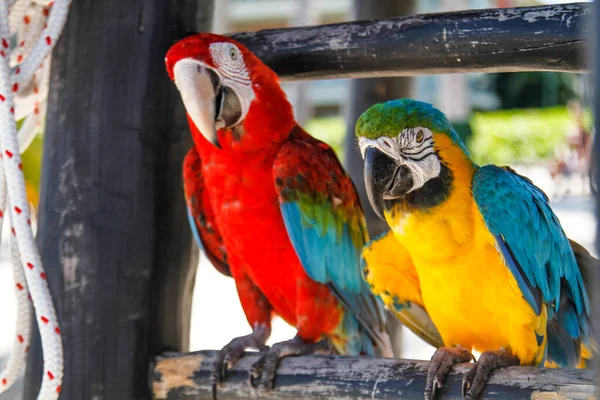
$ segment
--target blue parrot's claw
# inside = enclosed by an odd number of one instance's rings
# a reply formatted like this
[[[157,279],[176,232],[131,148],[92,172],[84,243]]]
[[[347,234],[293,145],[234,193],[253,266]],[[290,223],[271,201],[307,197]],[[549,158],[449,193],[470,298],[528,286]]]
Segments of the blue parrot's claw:
[[[314,354],[331,354],[332,348],[331,344],[327,339],[316,343],[306,343],[297,336],[290,340],[274,344],[268,352],[257,361],[251,368],[249,375],[249,380],[251,387],[268,392],[273,389],[276,372],[279,360],[286,356]]]
[[[493,370],[499,367],[504,367],[516,365],[520,363],[519,359],[511,354],[501,350],[501,351],[494,352],[490,351],[482,353],[478,361],[473,366],[470,371],[464,375],[462,382],[462,395],[467,400],[476,400],[483,390]]]
[[[249,335],[235,338],[220,351],[211,374],[210,380],[212,385],[213,400],[217,400],[217,389],[227,378],[227,371],[232,368],[236,363],[244,354],[246,348],[256,348],[261,351],[265,351],[269,348],[264,343],[268,335],[267,335],[261,330],[257,330]]]
[[[443,387],[443,382],[449,372],[454,365],[461,362],[469,362],[474,356],[464,348],[456,347],[442,347],[437,350],[432,358],[428,372],[426,383],[424,396],[425,400],[434,400],[436,391]]]

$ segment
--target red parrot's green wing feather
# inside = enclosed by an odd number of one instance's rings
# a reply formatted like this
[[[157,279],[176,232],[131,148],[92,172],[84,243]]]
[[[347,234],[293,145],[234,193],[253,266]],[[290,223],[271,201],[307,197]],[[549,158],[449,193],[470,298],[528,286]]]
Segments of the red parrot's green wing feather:
[[[190,225],[197,243],[218,271],[228,276],[232,276],[227,261],[227,252],[224,243],[214,219],[214,214],[209,199],[201,169],[201,160],[196,150],[193,146],[185,158],[183,166],[183,175],[185,196],[188,209],[188,214]]]
[[[356,318],[374,342],[378,344],[383,350],[389,347],[389,339],[386,334],[385,317],[383,306],[371,293],[361,274],[360,263],[361,250],[368,239],[368,235],[362,207],[352,181],[343,170],[335,154],[329,146],[311,137],[297,127],[288,140],[281,148],[276,156],[273,172],[283,217],[289,237],[307,275],[315,281],[328,285],[342,303]]]

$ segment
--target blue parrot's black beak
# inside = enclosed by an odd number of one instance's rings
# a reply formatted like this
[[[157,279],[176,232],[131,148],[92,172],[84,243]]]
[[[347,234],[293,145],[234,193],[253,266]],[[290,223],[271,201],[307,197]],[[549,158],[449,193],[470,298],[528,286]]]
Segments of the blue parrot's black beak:
[[[364,165],[364,175],[366,190],[371,205],[378,216],[385,220],[384,213],[384,209],[390,209],[396,199],[404,197],[410,191],[413,186],[413,178],[410,169],[404,165],[400,165],[393,159],[376,148],[370,147],[365,150]]]

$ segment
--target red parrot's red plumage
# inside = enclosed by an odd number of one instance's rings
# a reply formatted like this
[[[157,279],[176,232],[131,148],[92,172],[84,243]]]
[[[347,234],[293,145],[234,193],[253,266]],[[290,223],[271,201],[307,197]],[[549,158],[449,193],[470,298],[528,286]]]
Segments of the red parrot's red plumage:
[[[246,337],[234,339],[222,352],[223,359],[232,365],[247,346],[261,347],[268,336],[273,311],[299,330],[296,339],[272,349],[272,358],[268,355],[257,367],[273,374],[277,358],[289,354],[299,354],[314,350],[312,344],[322,339],[330,340],[338,352],[345,354],[372,353],[374,345],[386,352],[389,345],[382,309],[372,296],[360,275],[360,250],[368,238],[361,206],[352,183],[329,146],[311,137],[295,123],[291,106],[279,85],[277,75],[243,46],[232,39],[212,34],[200,34],[182,40],[171,48],[166,57],[167,70],[181,92],[195,145],[189,152],[184,163],[185,194],[197,239],[216,268],[234,278],[243,309],[254,333]]]

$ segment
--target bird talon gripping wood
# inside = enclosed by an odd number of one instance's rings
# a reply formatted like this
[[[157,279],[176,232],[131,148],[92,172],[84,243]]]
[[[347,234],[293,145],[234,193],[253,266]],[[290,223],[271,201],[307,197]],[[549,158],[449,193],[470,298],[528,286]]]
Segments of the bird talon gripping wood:
[[[579,245],[567,238],[544,193],[529,180],[506,167],[476,165],[471,159],[468,151],[444,115],[429,104],[408,99],[400,99],[375,105],[361,115],[356,125],[356,132],[365,162],[365,182],[370,202],[377,214],[389,224],[391,231],[370,242],[363,252],[365,277],[371,288],[411,330],[438,349],[432,359],[425,389],[425,399],[431,399],[454,364],[471,360],[470,351],[476,350],[483,353],[463,381],[463,392],[467,399],[477,399],[494,368],[519,364],[524,365],[581,366],[596,351],[590,313],[590,304],[583,277],[593,268],[598,268],[598,261]]]
[[[272,316],[276,314],[298,329],[298,337],[305,351],[313,350],[312,344],[327,338],[340,354],[374,354],[375,348],[385,355],[391,356],[391,345],[387,334],[384,307],[371,293],[361,276],[360,252],[368,237],[363,211],[353,184],[330,147],[310,136],[294,120],[292,108],[280,86],[276,74],[243,46],[233,39],[213,34],[198,34],[184,39],[172,46],[166,57],[166,69],[179,90],[187,115],[194,144],[184,160],[184,187],[191,227],[198,243],[214,266],[221,272],[234,278],[241,304],[257,339],[263,344],[269,336]],[[276,344],[266,353],[271,365],[288,353]],[[261,377],[262,386],[269,379]],[[267,371],[274,374],[274,366]]]

